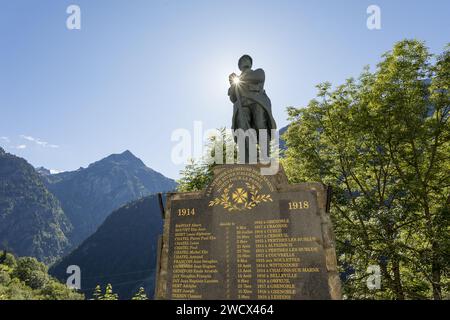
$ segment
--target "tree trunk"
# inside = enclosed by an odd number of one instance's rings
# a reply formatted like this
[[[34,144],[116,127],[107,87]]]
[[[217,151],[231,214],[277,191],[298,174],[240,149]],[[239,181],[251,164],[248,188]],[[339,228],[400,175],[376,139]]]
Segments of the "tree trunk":
[[[433,296],[434,300],[441,300],[442,298],[441,277],[441,268],[439,258],[439,248],[438,244],[434,241],[432,245],[432,280]]]
[[[435,238],[436,236],[433,229],[433,222],[431,217],[430,210],[428,204],[428,199],[425,194],[424,201],[424,205],[425,203],[424,209],[428,224],[428,231],[430,235],[432,246],[432,253],[431,270],[432,274],[431,275],[433,294],[433,300],[442,300],[441,275],[441,271],[439,251],[439,245]]]
[[[393,267],[392,265],[394,276],[393,280],[394,284],[394,288],[396,295],[397,300],[405,300],[405,297],[401,281],[400,266],[399,259],[396,257],[393,262]]]

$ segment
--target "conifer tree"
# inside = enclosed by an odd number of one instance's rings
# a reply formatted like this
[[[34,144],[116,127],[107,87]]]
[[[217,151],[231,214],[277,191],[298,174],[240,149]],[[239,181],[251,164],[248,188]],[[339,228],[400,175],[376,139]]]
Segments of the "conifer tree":
[[[100,285],[97,285],[94,290],[93,297],[94,300],[102,300],[103,298],[102,291]]]
[[[145,289],[142,287],[140,287],[137,293],[133,296],[132,300],[148,300],[148,298],[145,292]]]
[[[111,284],[107,284],[106,288],[105,293],[102,300],[118,300],[118,296],[117,294],[113,292],[113,289]]]

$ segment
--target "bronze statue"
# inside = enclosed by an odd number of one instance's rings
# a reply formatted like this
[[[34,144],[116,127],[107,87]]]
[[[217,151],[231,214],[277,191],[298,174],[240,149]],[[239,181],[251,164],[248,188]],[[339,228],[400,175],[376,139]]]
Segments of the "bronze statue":
[[[276,130],[276,124],[272,115],[271,102],[264,89],[265,73],[263,69],[252,70],[253,59],[248,55],[243,55],[238,62],[238,66],[241,72],[239,76],[234,73],[230,74],[229,78],[230,86],[228,93],[233,106],[232,130],[241,129],[245,131],[252,129],[256,130],[258,144],[260,130],[267,130],[268,146],[271,138],[271,130]],[[266,150],[269,154],[269,149]]]

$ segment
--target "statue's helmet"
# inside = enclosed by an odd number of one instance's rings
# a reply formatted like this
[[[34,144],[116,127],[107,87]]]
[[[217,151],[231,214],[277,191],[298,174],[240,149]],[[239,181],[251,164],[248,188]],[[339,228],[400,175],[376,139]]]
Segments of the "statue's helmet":
[[[242,69],[243,64],[247,61],[251,64],[249,65],[250,69],[253,63],[253,61],[250,55],[244,54],[246,55],[241,56],[239,60],[238,61],[238,66],[241,71]]]

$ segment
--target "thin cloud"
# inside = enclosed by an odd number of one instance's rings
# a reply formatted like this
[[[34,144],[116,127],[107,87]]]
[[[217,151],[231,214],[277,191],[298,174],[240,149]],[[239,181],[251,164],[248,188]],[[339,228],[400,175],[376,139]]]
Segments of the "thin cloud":
[[[8,137],[4,136],[2,136],[1,138],[0,136],[0,140],[1,140],[7,143],[10,143],[10,139]]]
[[[38,138],[37,138],[30,136],[25,135],[21,135],[21,139],[22,138],[29,141],[34,143],[39,146],[46,148],[59,148],[59,146],[54,144],[51,144]]]
[[[17,146],[14,148],[19,149],[26,149],[27,146],[23,144]]]

